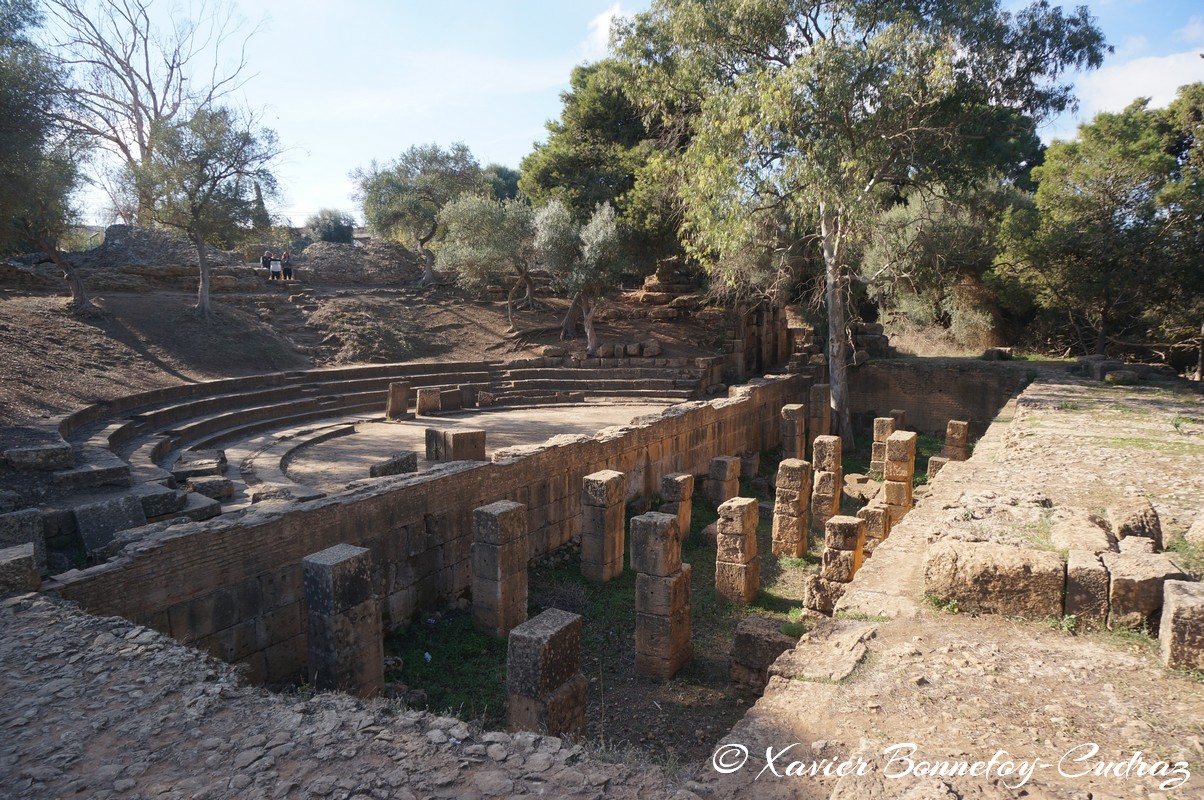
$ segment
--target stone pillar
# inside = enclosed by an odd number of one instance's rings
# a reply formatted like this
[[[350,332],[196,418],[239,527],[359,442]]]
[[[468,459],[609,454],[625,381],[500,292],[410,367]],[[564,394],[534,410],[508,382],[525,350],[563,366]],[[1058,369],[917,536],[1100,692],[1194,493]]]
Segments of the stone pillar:
[[[811,472],[809,463],[796,458],[780,461],[777,477],[772,534],[772,554],[778,557],[803,557],[808,549],[808,531],[810,522]]]
[[[783,459],[804,459],[806,451],[806,414],[805,405],[801,404],[784,405],[781,410],[781,423],[782,455]]]
[[[440,389],[431,387],[433,388],[419,388],[416,392],[416,405],[415,412],[419,415],[426,415],[440,410]]]
[[[892,409],[887,414],[895,420],[895,431],[904,431],[906,428],[906,411],[899,409]]]
[[[372,592],[370,550],[347,544],[339,544],[304,558],[302,562],[304,594],[308,619],[308,671],[310,683],[319,690],[337,690],[368,697],[379,695],[384,688],[383,644],[379,603]]]
[[[893,417],[874,418],[873,427],[873,441],[871,455],[870,472],[880,474],[885,470],[886,450],[886,441],[895,430],[895,421]]]
[[[876,499],[857,512],[856,516],[865,521],[865,541],[863,549],[863,558],[869,558],[879,544],[889,536],[891,523],[889,511]]]
[[[661,495],[663,503],[660,509],[662,513],[676,514],[679,532],[683,540],[689,536],[692,519],[692,499],[694,488],[694,476],[686,473],[672,473],[662,477],[661,488]]]
[[[482,633],[500,638],[527,619],[528,562],[527,506],[511,501],[499,501],[473,510],[472,581],[472,605],[474,626]]]
[[[652,512],[631,518],[630,529],[633,546],[633,566],[637,573],[636,592],[636,674],[668,680],[692,657],[690,588],[691,566],[681,562],[681,536],[674,516],[657,512]]]
[[[425,432],[426,461],[486,460],[486,432],[482,430],[456,429],[448,430],[432,429],[428,428]]]
[[[461,394],[460,404],[462,408],[468,408],[475,407],[477,403],[477,393],[478,387],[473,384],[460,384],[457,387]]]
[[[391,382],[389,386],[385,414],[387,419],[403,419],[412,418],[412,414],[408,412],[410,393],[410,384],[406,382]]]
[[[715,457],[711,462],[707,483],[707,491],[709,499],[717,506],[729,499],[739,494],[739,479],[742,465],[740,458],[727,456]]]
[[[582,575],[589,580],[604,582],[622,574],[624,541],[624,500],[626,492],[626,477],[623,473],[611,470],[604,470],[585,476],[583,482],[581,543],[582,547],[581,564]]]
[[[716,559],[715,590],[717,597],[733,602],[748,603],[756,597],[760,586],[760,561],[757,551],[758,501],[753,498],[735,497],[719,506],[719,518],[717,522],[717,554]]]
[[[1164,666],[1168,669],[1204,670],[1204,583],[1175,580],[1167,580],[1163,586],[1163,605],[1159,631],[1160,651]]]
[[[842,453],[842,443],[840,437],[827,435],[815,437],[812,445],[813,451],[814,477],[811,501],[812,518],[817,526],[823,526],[830,517],[839,514],[843,488]]]
[[[951,461],[965,461],[968,457],[968,445],[969,425],[967,421],[950,420],[947,424],[946,436],[942,456]]]
[[[917,433],[897,430],[888,437],[884,477],[884,485],[883,496],[891,518],[892,525],[898,522],[913,507],[912,494],[917,438]]]
[[[809,442],[809,450],[813,445],[816,436],[831,434],[831,402],[830,385],[825,383],[812,385],[809,392],[808,411],[808,422],[806,432]]]
[[[834,516],[825,523],[825,544],[821,572],[821,578],[831,583],[849,583],[863,562],[863,554],[865,543],[865,520],[856,517],[844,516]]]
[[[568,736],[579,739],[584,735],[586,680],[581,670],[581,638],[582,619],[579,615],[552,608],[513,628],[509,635],[507,664],[508,726],[510,731],[531,731],[550,736]]]

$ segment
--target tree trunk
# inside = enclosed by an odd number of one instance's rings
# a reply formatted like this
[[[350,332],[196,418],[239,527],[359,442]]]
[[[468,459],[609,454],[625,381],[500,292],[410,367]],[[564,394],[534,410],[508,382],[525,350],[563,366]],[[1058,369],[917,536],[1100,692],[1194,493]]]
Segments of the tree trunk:
[[[416,236],[419,249],[424,259],[423,276],[420,282],[420,286],[430,286],[436,282],[434,270],[434,254],[427,246],[436,233],[436,226],[432,226],[429,232],[424,236],[420,235]]]
[[[1202,322],[1200,332],[1201,336],[1198,348],[1198,358],[1197,365],[1194,377],[1195,381],[1204,381],[1204,322]]]
[[[1106,313],[1101,312],[1095,347],[1095,353],[1098,355],[1106,355],[1107,337],[1107,318]]]
[[[822,206],[820,212],[821,234],[825,266],[825,293],[829,330],[829,379],[832,413],[832,420],[846,450],[851,450],[855,447],[848,401],[846,336],[845,332],[844,285],[842,270],[840,265],[841,221]]]
[[[591,358],[596,357],[599,344],[594,326],[594,315],[597,309],[597,303],[591,298],[581,294],[581,305],[583,313],[584,326],[587,340],[587,356]]]
[[[71,290],[72,300],[69,307],[72,314],[81,317],[92,317],[101,314],[100,309],[93,304],[80,277],[75,269],[68,260],[64,258],[56,245],[44,237],[38,237],[32,242],[40,249],[62,270]]]
[[[576,337],[576,328],[578,316],[580,315],[581,302],[582,298],[580,293],[576,293],[573,297],[561,327],[560,340],[565,341],[570,340]]]
[[[210,316],[210,267],[207,259],[206,246],[203,237],[198,234],[190,234],[197,251],[200,277],[199,276],[198,299],[194,311],[196,316],[208,320]]]
[[[507,295],[507,317],[509,324],[509,332],[517,331],[513,317],[514,299],[521,285],[519,282],[515,282]]]
[[[535,292],[535,288],[533,280],[530,275],[529,271],[523,271],[521,275],[522,280],[526,288],[526,294],[524,299],[528,309],[536,309]]]

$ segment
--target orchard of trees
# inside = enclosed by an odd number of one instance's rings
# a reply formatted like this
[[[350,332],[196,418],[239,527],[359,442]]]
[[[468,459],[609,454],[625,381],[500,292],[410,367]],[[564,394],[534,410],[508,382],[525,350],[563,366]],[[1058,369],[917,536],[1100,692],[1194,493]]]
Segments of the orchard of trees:
[[[1013,12],[998,0],[654,0],[649,11],[615,24],[610,58],[574,69],[560,115],[518,168],[480,164],[464,143],[410,145],[390,162],[373,162],[352,172],[365,218],[374,235],[397,239],[422,257],[424,285],[451,279],[470,292],[509,283],[508,316],[537,305],[534,280],[546,277],[571,300],[563,328],[569,337],[583,324],[589,350],[595,350],[594,313],[624,278],[676,267],[705,274],[712,295],[724,302],[809,302],[827,330],[833,400],[839,432],[849,436],[845,377],[851,320],[904,319],[949,331],[965,343],[1013,342],[1057,355],[1121,352],[1204,372],[1204,84],[1185,85],[1165,110],[1143,100],[1084,124],[1075,140],[1042,145],[1037,126],[1074,106],[1068,74],[1099,67],[1110,49],[1085,7],[1068,12],[1040,0]],[[202,248],[269,224],[264,203],[276,190],[270,167],[280,148],[274,134],[226,102],[243,81],[241,61],[219,60],[201,41],[238,50],[230,20],[214,14],[165,34],[151,30],[143,0],[0,0],[3,248],[34,246],[50,251],[70,216],[68,200],[81,163],[104,163],[108,171],[91,171],[123,216],[139,223],[175,226]],[[310,240],[349,241],[353,220],[326,210],[306,223]],[[38,47],[28,36],[46,14],[68,35]],[[157,68],[134,57],[148,47],[162,56]],[[200,310],[208,308],[203,253]],[[82,154],[100,151],[111,157],[90,162]],[[87,299],[79,285],[76,307],[86,311]]]

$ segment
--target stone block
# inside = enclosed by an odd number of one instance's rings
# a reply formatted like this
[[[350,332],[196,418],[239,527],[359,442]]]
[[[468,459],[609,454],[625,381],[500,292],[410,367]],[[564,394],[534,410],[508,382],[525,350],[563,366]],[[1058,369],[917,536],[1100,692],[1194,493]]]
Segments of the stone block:
[[[690,604],[691,594],[692,567],[684,562],[679,571],[667,577],[659,577],[646,574],[637,574],[635,609],[637,613],[661,616],[671,616]]]
[[[843,595],[845,584],[832,582],[826,580],[816,573],[811,573],[805,580],[805,591],[804,608],[831,616],[836,603]]]
[[[999,544],[940,541],[929,546],[924,561],[924,591],[943,601],[956,600],[962,611],[978,611],[1032,619],[1059,618],[1063,615],[1063,593],[1066,581],[1064,562],[1057,553],[1017,548]]]
[[[708,476],[710,481],[723,482],[739,479],[741,470],[741,461],[738,457],[726,456],[720,456],[711,460]]]
[[[799,459],[785,459],[780,463],[776,478],[776,486],[778,490],[787,489],[798,492],[805,497],[810,495],[811,471],[810,464],[806,461]]]
[[[1069,551],[1078,550],[1096,553],[1108,552],[1115,549],[1115,540],[1111,534],[1093,522],[1084,510],[1058,509],[1051,523],[1050,538],[1051,542],[1056,549]]]
[[[861,508],[857,513],[857,517],[865,521],[865,535],[866,541],[881,541],[886,539],[890,533],[891,520],[887,509],[879,505],[872,505]]]
[[[914,473],[914,461],[892,460],[889,459],[884,462],[883,471],[883,477],[885,481],[904,482],[911,483]]]
[[[416,405],[415,410],[418,415],[425,415],[440,411],[441,390],[433,387],[419,388],[416,391]]]
[[[1109,594],[1109,574],[1096,552],[1081,550],[1070,550],[1067,560],[1067,574],[1064,613],[1068,616],[1073,615],[1084,627],[1101,627],[1105,624],[1108,610]]]
[[[892,417],[881,417],[873,419],[873,443],[885,443],[891,434],[895,432],[895,419]]]
[[[581,641],[582,617],[553,607],[511,629],[508,640],[507,667],[507,692],[534,698],[545,697],[572,679],[581,671]]]
[[[828,497],[838,497],[843,489],[843,477],[840,472],[820,471],[816,471],[814,475],[814,480],[813,495]]]
[[[230,479],[219,476],[198,476],[187,479],[186,484],[187,489],[207,497],[220,501],[232,497],[234,492],[233,483]]]
[[[74,457],[71,445],[63,440],[41,444],[17,447],[8,449],[3,452],[4,460],[14,469],[20,471],[45,471],[68,470],[74,466]]]
[[[1153,541],[1142,537],[1132,536],[1120,540],[1117,549],[1122,553],[1139,553],[1152,554],[1157,552]]]
[[[820,435],[815,437],[812,445],[813,449],[812,462],[816,471],[837,472],[841,470],[841,439],[835,436],[825,435]]]
[[[668,659],[690,647],[691,643],[691,606],[686,605],[668,616],[637,613],[635,631],[636,653]]]
[[[865,520],[859,517],[838,515],[832,517],[825,522],[824,531],[824,541],[826,550],[836,550],[862,552],[866,536],[866,527]]]
[[[781,620],[757,616],[748,616],[739,622],[736,629],[731,654],[732,661],[742,664],[752,669],[764,671],[768,669],[781,653],[794,648],[798,640],[781,632]]]
[[[900,507],[906,509],[911,508],[913,503],[913,484],[909,481],[888,481],[883,483],[883,499],[887,505]]]
[[[504,500],[473,509],[474,541],[497,545],[504,544],[520,539],[525,540],[528,535],[526,506],[520,503]]]
[[[388,390],[385,415],[389,419],[403,419],[409,417],[410,386],[409,382],[390,382]]]
[[[375,598],[370,598],[357,606],[340,614],[322,614],[309,611],[306,638],[309,681],[316,689],[345,691],[366,698],[378,696],[384,689],[383,642],[379,604]]]
[[[622,504],[626,494],[626,477],[624,473],[611,470],[604,470],[584,476],[582,505],[591,506],[606,507],[618,504]]]
[[[514,575],[527,570],[529,558],[528,548],[523,540],[515,540],[503,545],[496,545],[478,541],[472,543],[471,558],[474,578],[504,582]]]
[[[716,561],[745,564],[757,556],[757,541],[755,535],[727,535],[720,530],[717,534],[717,552]]]
[[[715,591],[717,597],[731,602],[748,603],[755,599],[760,589],[760,557],[754,557],[746,564],[723,562],[716,562]]]
[[[943,447],[941,455],[949,461],[955,461],[959,462],[968,460],[969,456],[969,448],[964,446],[959,447],[954,445],[947,444]]]
[[[728,500],[718,506],[719,523],[732,523],[725,529],[723,524],[719,524],[719,532],[739,535],[748,534],[755,534],[759,516],[758,501],[754,498],[735,497]]]
[[[442,461],[444,456],[444,448],[445,442],[442,430],[429,428],[425,430],[425,457],[427,461]]]
[[[534,698],[515,693],[508,694],[508,728],[511,732],[530,731],[552,737],[567,737],[580,740],[584,735],[587,682],[583,674],[579,673],[544,698]]]
[[[792,516],[803,516],[809,507],[809,493],[805,494],[791,489],[778,488],[775,494],[774,513]]]
[[[663,476],[661,483],[661,497],[666,502],[675,502],[688,501],[692,498],[694,489],[694,475],[683,473],[672,473]]]
[[[40,588],[40,576],[41,570],[37,562],[33,542],[0,548],[0,595],[9,592],[37,592]]]
[[[203,521],[218,516],[221,512],[221,505],[219,501],[194,492],[184,493],[185,504],[181,510],[177,512],[179,516],[198,521]]]
[[[635,664],[637,674],[647,677],[665,680],[669,680],[686,664],[692,659],[693,653],[692,641],[686,645],[683,649],[666,657],[659,656],[651,653],[636,652]]]
[[[889,416],[894,419],[896,432],[900,432],[905,431],[906,425],[906,411],[901,409],[893,409],[888,412]]]
[[[1136,628],[1148,625],[1151,631],[1158,629],[1163,598],[1163,584],[1169,580],[1187,580],[1187,576],[1165,554],[1121,553],[1105,553],[1102,558],[1110,576],[1108,628]]]
[[[632,565],[636,572],[659,577],[668,577],[681,569],[681,542],[676,516],[655,512],[650,512],[631,518],[630,526]]]
[[[528,598],[528,587],[527,572],[513,574],[503,582],[484,579],[474,575],[472,579],[472,611],[474,628],[483,634],[496,638],[505,637],[515,627],[527,620]]]
[[[930,456],[927,468],[927,477],[929,481],[935,478],[941,470],[950,460],[948,457],[938,456]]]
[[[306,607],[311,614],[340,614],[366,601],[372,596],[371,567],[371,555],[368,549],[347,544],[339,544],[305,557],[302,561],[303,582]]]
[[[851,581],[862,563],[863,555],[861,550],[854,551],[828,549],[823,552],[822,558],[821,577],[829,582],[846,583]]]
[[[145,516],[149,519],[175,513],[184,508],[187,499],[185,493],[159,484],[148,483],[137,485],[131,489],[131,493],[138,498],[143,508]]]
[[[1158,515],[1146,497],[1139,496],[1124,496],[1107,509],[1107,513],[1113,532],[1117,539],[1123,539],[1133,535],[1153,540],[1158,551],[1164,547],[1160,522]]]
[[[741,465],[741,470],[740,477],[750,479],[756,477],[760,471],[760,453],[753,450],[753,452],[744,453],[740,455]]]
[[[455,461],[481,461],[486,460],[486,430],[469,430],[457,429],[444,431],[444,460]]]
[[[44,526],[41,514],[37,509],[29,508],[0,515],[0,549],[27,544],[33,546],[35,563],[39,572],[46,570],[46,555]]]
[[[798,517],[775,514],[773,518],[771,545],[771,551],[774,556],[780,558],[786,557],[801,558],[806,554],[809,542],[808,538],[809,516],[802,516]]]
[[[952,420],[947,423],[945,442],[945,446],[966,447],[968,443],[969,431],[969,421],[962,421]]]
[[[89,553],[99,550],[110,543],[117,532],[144,525],[147,521],[140,500],[132,494],[124,494],[116,497],[77,507],[75,513],[78,529],[85,548]],[[208,502],[214,502],[210,497]]]
[[[1163,604],[1159,634],[1161,656],[1165,667],[1169,669],[1204,670],[1204,583],[1176,580],[1167,580],[1164,585]]]
[[[901,430],[897,430],[887,438],[886,461],[904,461],[914,464],[918,437],[917,433]]]
[[[386,460],[370,466],[370,477],[383,477],[417,472],[417,451],[402,451],[393,454]]]

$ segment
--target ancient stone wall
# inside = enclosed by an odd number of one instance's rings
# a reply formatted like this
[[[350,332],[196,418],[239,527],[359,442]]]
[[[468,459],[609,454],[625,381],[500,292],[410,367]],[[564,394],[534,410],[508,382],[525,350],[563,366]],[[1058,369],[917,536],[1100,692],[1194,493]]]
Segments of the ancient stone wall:
[[[416,611],[467,593],[471,582],[472,509],[502,499],[528,506],[530,555],[536,556],[564,544],[581,527],[581,482],[587,474],[610,468],[627,474],[627,497],[654,494],[666,473],[704,474],[714,456],[775,447],[780,440],[780,407],[800,400],[807,388],[801,377],[760,379],[733,390],[734,398],[677,405],[659,415],[641,418],[629,427],[607,429],[594,438],[575,437],[501,453],[493,463],[452,464],[415,476],[400,476],[373,486],[297,505],[259,504],[236,518],[161,527],[108,564],[65,574],[47,588],[97,614],[124,616],[206,650],[227,661],[247,663],[251,680],[281,680],[296,674],[305,666],[306,637],[300,562],[307,555],[340,543],[369,548],[372,554],[373,582],[388,624],[406,624]]]

